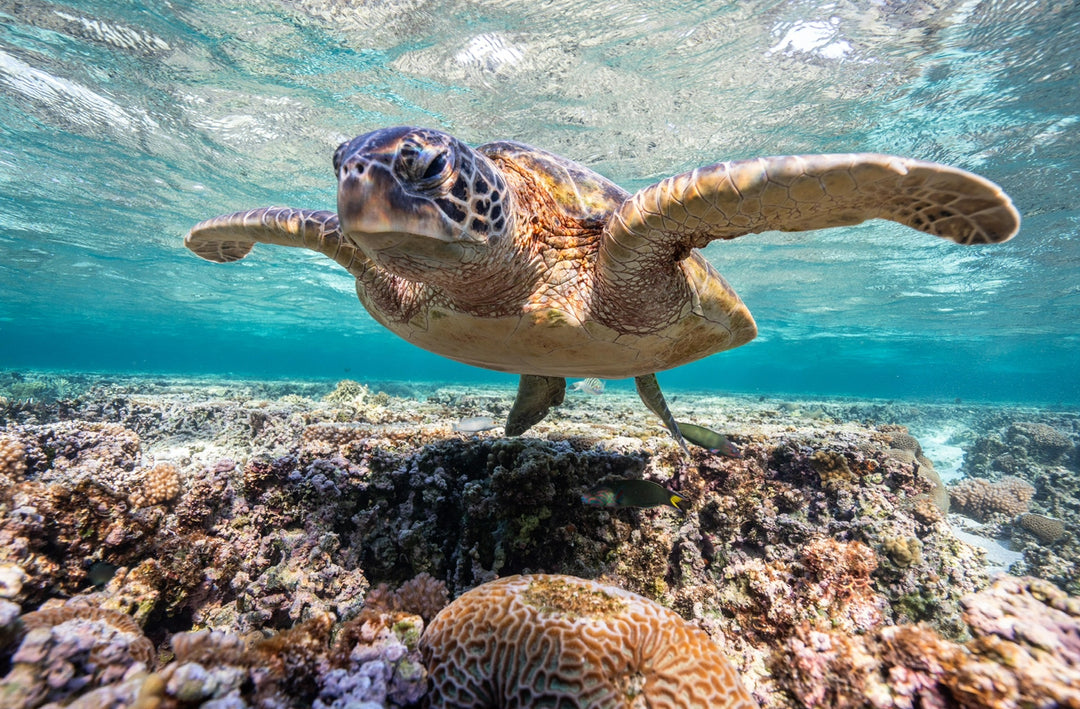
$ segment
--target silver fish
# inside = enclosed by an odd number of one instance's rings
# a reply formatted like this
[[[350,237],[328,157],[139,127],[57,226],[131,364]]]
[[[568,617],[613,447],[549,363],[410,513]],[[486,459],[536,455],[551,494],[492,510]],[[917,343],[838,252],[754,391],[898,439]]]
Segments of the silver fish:
[[[580,391],[592,395],[597,395],[602,394],[605,388],[605,382],[597,378],[587,378],[573,384],[572,388],[576,391]]]
[[[491,430],[500,426],[495,422],[493,418],[486,416],[465,417],[452,425],[452,430],[457,432],[474,433]]]

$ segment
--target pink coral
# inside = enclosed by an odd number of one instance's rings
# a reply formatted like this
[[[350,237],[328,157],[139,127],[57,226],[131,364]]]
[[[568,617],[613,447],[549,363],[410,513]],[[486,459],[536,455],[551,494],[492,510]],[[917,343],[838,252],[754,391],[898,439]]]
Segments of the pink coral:
[[[875,592],[871,576],[878,564],[875,552],[860,542],[842,542],[826,537],[817,537],[808,542],[800,551],[793,564],[778,561],[768,562],[754,560],[729,566],[724,575],[745,587],[744,598],[728,598],[728,607],[734,611],[744,629],[766,637],[784,636],[803,621],[814,621],[853,632],[867,631],[882,623],[885,599]]]

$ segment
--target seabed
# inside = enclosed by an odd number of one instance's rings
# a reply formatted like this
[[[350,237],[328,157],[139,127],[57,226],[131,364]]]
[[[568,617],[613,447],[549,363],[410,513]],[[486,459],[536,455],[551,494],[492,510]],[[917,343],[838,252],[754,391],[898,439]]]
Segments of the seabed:
[[[973,707],[1080,706],[1080,416],[1076,412],[977,404],[751,397],[667,391],[675,417],[727,433],[743,457],[727,458],[696,447],[688,459],[631,391],[610,387],[600,396],[568,391],[566,403],[521,438],[453,432],[454,422],[479,415],[504,420],[515,389],[413,382],[252,381],[0,372],[0,705],[27,707],[378,707],[444,706],[429,688],[420,638],[443,605],[472,587],[511,574],[553,573],[600,580],[660,602],[711,636],[761,707]],[[648,478],[685,495],[685,510],[587,507],[582,492],[617,478]]]

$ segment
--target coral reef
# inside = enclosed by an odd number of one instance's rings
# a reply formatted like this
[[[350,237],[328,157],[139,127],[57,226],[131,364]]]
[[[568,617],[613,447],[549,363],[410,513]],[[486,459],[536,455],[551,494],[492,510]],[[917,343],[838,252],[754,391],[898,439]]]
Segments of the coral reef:
[[[538,706],[645,706],[667,708],[690,706],[748,709],[755,705],[719,648],[706,634],[664,606],[619,588],[567,575],[511,576],[485,583],[460,596],[436,617],[421,640],[421,650],[432,680],[432,691],[441,704],[460,708],[497,706],[516,709]]]
[[[920,625],[887,626],[867,635],[855,636],[805,624],[771,659],[771,666],[782,676],[785,687],[805,706],[874,707],[952,706],[1002,709],[1025,706],[1080,706],[1080,599],[1068,597],[1049,583],[1028,578],[1001,577],[986,590],[964,597],[965,616],[973,638],[962,644],[943,639]]]
[[[761,706],[1011,706],[1053,697],[1068,706],[1069,695],[1033,665],[1016,672],[1026,653],[1072,682],[1070,619],[1034,622],[1036,638],[986,619],[1011,614],[1047,618],[1045,606],[1074,619],[1077,600],[1050,586],[1014,580],[1020,590],[989,592],[984,555],[956,536],[939,498],[946,491],[930,459],[940,438],[923,433],[946,422],[966,454],[960,496],[991,490],[979,503],[956,500],[962,510],[987,509],[977,533],[1002,539],[1023,557],[1012,569],[1041,577],[1074,594],[1080,593],[1080,489],[1075,444],[1080,418],[1067,413],[850,401],[782,402],[680,395],[675,405],[736,438],[744,458],[724,458],[699,449],[686,458],[632,397],[613,386],[600,397],[573,397],[524,438],[453,434],[450,425],[465,416],[504,416],[514,392],[501,388],[365,384],[102,381],[72,376],[63,385],[12,378],[24,389],[78,394],[0,400],[0,448],[6,477],[0,478],[0,673],[27,706],[254,707],[418,706],[429,682],[418,639],[449,598],[512,574],[556,573],[596,579],[654,601],[713,637]],[[656,480],[685,496],[684,510],[585,508],[579,496],[598,482],[622,478]],[[27,630],[19,619],[61,604],[102,614]]]

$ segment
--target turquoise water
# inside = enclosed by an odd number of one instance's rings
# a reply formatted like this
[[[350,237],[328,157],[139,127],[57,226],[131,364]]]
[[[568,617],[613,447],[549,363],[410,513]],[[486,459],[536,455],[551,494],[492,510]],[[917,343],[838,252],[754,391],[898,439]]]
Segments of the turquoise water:
[[[380,328],[358,305],[350,277],[332,262],[312,252],[263,247],[242,262],[221,267],[198,259],[181,245],[192,224],[217,214],[271,203],[327,209],[336,201],[330,155],[341,140],[382,126],[417,123],[446,130],[473,144],[510,137],[577,159],[632,190],[697,165],[760,155],[874,150],[945,162],[978,172],[1005,187],[1025,218],[1021,234],[1007,244],[968,249],[881,222],[809,234],[766,234],[711,245],[706,253],[755,313],[762,335],[751,344],[660,376],[665,388],[1080,404],[1080,11],[1073,2],[683,2],[652,9],[633,2],[371,2],[358,9],[333,0],[154,3],[0,2],[0,368],[212,373],[283,377],[514,381],[513,377],[459,365],[410,347]]]

